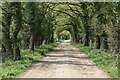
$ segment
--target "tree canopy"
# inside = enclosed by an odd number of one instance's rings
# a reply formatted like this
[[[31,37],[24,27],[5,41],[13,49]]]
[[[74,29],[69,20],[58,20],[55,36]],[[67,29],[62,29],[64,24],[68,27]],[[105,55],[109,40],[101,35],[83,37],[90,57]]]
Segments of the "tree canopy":
[[[2,33],[3,31],[2,38],[2,51],[3,55],[10,55],[7,57],[11,58],[15,57],[15,59],[21,59],[21,49],[29,49],[29,51],[34,51],[34,49],[41,45],[45,44],[49,44],[61,39],[67,39],[71,38],[72,41],[76,43],[80,43],[85,45],[86,46],[92,46],[96,48],[96,49],[100,49],[100,48],[111,53],[119,53],[120,51],[120,2],[100,2],[102,3],[94,2],[89,3],[85,2],[5,2],[1,4],[2,14]],[[62,34],[62,38],[60,37]]]

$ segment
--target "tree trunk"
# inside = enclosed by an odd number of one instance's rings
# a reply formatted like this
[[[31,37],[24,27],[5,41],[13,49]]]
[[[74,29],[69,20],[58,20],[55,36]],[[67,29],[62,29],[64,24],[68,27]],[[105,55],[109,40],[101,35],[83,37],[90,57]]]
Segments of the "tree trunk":
[[[96,43],[95,47],[96,49],[100,49],[101,44],[100,40],[100,36],[97,35],[96,38]]]
[[[16,60],[20,60],[21,58],[20,50],[18,45],[17,42],[18,44],[17,35],[14,35],[14,40],[13,38],[14,42],[14,48],[16,56]]]
[[[13,55],[12,43],[10,37],[10,27],[12,20],[11,22],[12,15],[7,13],[4,13],[2,17],[2,27],[3,27],[2,31],[4,36],[4,41],[3,39],[4,42],[3,43],[6,50],[6,53],[11,56],[12,55]],[[10,11],[10,8],[9,7],[12,5],[10,4],[5,4],[2,6],[7,6],[5,5],[9,6],[7,8],[9,8]]]
[[[78,35],[77,37],[78,32],[76,26],[77,25],[73,25],[74,33],[74,39],[75,43],[76,43],[80,42],[78,40]]]
[[[14,10],[16,14],[14,15],[13,16],[14,23],[15,25],[14,26],[15,28],[13,36],[13,40],[14,42],[13,41],[14,46],[14,50],[16,55],[16,59],[19,60],[21,59],[20,49],[18,43],[18,41],[17,37],[22,26],[22,18],[21,7],[21,3],[19,2],[14,2],[16,3],[12,3],[13,7],[13,11]]]
[[[1,46],[1,49],[2,47],[1,53],[5,53],[6,51],[6,49],[3,43]]]
[[[117,47],[118,45],[118,52],[120,55],[120,27],[119,29],[118,35],[117,39],[118,37],[118,42]],[[120,23],[120,22],[119,21],[119,23]]]
[[[106,37],[104,37],[103,42],[103,49],[108,50],[109,49],[108,46],[108,41]]]
[[[38,43],[40,47],[40,44],[41,46],[44,40],[42,37],[41,37]]]
[[[85,31],[84,44],[84,46],[89,46],[89,27],[91,26],[88,26],[87,22],[84,27]],[[87,21],[86,19],[85,21]],[[86,17],[85,16],[85,18],[86,18]]]
[[[86,34],[84,38],[84,46],[89,46],[89,33],[87,31]]]
[[[9,32],[6,32],[4,33],[5,37],[5,42],[4,42],[6,49],[6,53],[9,55],[13,55],[12,42],[11,44],[10,36]]]
[[[23,46],[22,44],[23,48],[24,49],[28,49],[29,42],[28,37],[25,37],[23,40],[23,44],[22,42]]]
[[[102,40],[103,47],[102,45],[103,49],[108,50],[109,49],[108,46],[108,38],[107,40],[108,36],[105,32],[105,30],[102,35],[103,37],[103,42]]]
[[[58,36],[58,41],[60,41],[60,34],[56,35]]]
[[[44,43],[45,44],[47,45],[48,44],[48,40],[46,39]]]
[[[83,44],[82,37],[80,37],[80,43]]]
[[[51,38],[50,42],[53,43],[54,43],[54,34],[52,30]]]
[[[30,39],[29,50],[34,50],[34,33],[32,33]]]

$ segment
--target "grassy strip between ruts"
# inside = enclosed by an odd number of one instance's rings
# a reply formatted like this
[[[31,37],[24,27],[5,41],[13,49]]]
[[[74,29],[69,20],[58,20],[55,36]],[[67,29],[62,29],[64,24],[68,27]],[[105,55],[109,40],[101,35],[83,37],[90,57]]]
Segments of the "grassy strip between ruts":
[[[52,48],[56,46],[57,45],[63,41],[59,41],[61,42],[57,42],[47,45],[43,45],[39,46],[39,48],[34,51],[36,52],[29,52],[29,50],[21,50],[21,52],[22,60],[14,61],[7,61],[4,63],[2,63],[2,73],[0,74],[0,78],[3,80],[7,80],[13,78],[14,78],[21,73],[25,71],[28,67],[34,63],[38,62],[39,61],[41,57],[43,57],[44,54],[49,51],[53,49]]]
[[[101,68],[106,72],[109,73],[107,74],[114,78],[118,78],[118,56],[115,54],[111,54],[98,49],[94,49],[93,47],[84,46],[81,44],[70,43],[72,44],[72,45],[78,48],[83,52],[86,53],[89,58],[93,61]]]

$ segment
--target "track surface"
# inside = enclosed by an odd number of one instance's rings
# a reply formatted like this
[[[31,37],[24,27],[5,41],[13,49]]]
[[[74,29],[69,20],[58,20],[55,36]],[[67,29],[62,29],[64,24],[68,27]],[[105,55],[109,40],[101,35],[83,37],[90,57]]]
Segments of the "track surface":
[[[89,59],[85,54],[86,53],[81,52],[79,49],[71,45],[70,45],[69,41],[65,41],[63,42],[56,47],[52,49],[54,50],[52,51],[47,53],[45,57],[36,64],[33,65],[33,66],[20,76],[20,78],[109,78],[109,76],[104,72],[96,66],[96,64]]]

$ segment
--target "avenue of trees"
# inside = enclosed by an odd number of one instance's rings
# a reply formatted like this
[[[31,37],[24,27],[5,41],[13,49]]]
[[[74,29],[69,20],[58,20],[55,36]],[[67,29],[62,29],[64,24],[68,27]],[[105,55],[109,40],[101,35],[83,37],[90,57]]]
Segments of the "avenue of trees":
[[[13,57],[18,60],[21,59],[21,49],[29,49],[29,51],[34,51],[34,49],[41,45],[53,43],[55,41],[60,39],[61,32],[65,30],[70,32],[72,41],[76,43],[80,43],[85,45],[83,46],[92,46],[96,48],[97,49],[102,49],[111,53],[119,54],[120,50],[120,2],[101,2],[97,3],[97,2],[92,3],[80,2],[76,3],[70,2],[55,3],[35,2],[5,2],[0,6],[2,10],[2,19],[1,24],[2,22],[2,52],[3,56],[13,59]],[[70,36],[68,33],[67,34]]]

